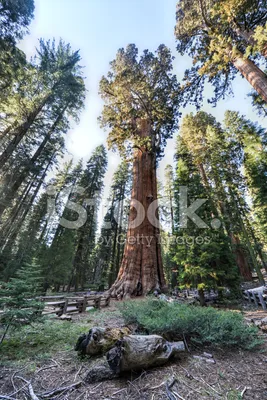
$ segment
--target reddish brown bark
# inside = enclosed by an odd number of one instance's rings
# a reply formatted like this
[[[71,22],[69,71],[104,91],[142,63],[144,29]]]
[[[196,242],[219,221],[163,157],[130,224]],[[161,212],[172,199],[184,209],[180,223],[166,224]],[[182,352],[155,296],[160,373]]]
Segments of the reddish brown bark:
[[[145,295],[155,289],[164,289],[165,283],[161,254],[159,230],[157,226],[158,220],[157,212],[155,212],[154,223],[149,221],[147,217],[147,211],[152,202],[157,199],[156,160],[156,156],[155,152],[148,150],[145,145],[135,150],[134,154],[133,169],[133,187],[131,197],[131,202],[128,228],[126,241],[123,258],[117,279],[111,288],[110,293],[113,297],[122,298],[133,296]],[[139,202],[144,206],[145,217],[142,223],[137,227],[131,226],[137,216],[137,212],[134,206],[134,199]],[[139,135],[144,138],[151,136],[151,126],[148,121],[142,120],[139,124],[138,130]]]
[[[252,273],[250,269],[248,264],[246,254],[245,256],[244,251],[240,245],[240,239],[236,236],[233,235],[231,239],[232,239],[232,243],[234,244],[235,248],[234,252],[236,257],[236,261],[241,275],[246,281],[252,281]]]
[[[267,76],[254,62],[247,58],[240,52],[236,50],[234,53],[232,48],[228,48],[226,52],[235,67],[242,75],[251,85],[255,89],[265,102],[267,102]]]

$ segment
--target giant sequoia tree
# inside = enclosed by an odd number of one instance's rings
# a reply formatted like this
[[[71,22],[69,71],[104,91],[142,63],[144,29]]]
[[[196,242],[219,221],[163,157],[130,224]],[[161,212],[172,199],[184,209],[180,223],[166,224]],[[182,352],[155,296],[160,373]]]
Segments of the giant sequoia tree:
[[[180,0],[177,6],[177,22],[175,32],[177,40],[177,49],[181,54],[188,53],[193,59],[194,66],[186,72],[185,77],[188,83],[185,87],[186,101],[194,101],[199,102],[202,98],[202,90],[206,79],[215,87],[215,102],[231,90],[230,82],[239,71],[259,94],[263,100],[267,103],[267,76],[258,66],[255,61],[262,56],[266,58],[266,50],[267,38],[265,25],[267,20],[267,1],[249,0],[221,0],[217,1],[213,0]]]
[[[101,119],[102,125],[110,129],[108,141],[110,147],[119,149],[120,153],[125,155],[130,153],[133,157],[133,185],[127,236],[123,259],[116,281],[111,289],[111,294],[120,298],[135,295],[143,295],[156,288],[164,288],[165,284],[162,263],[160,246],[158,241],[159,229],[157,222],[157,210],[154,210],[154,215],[149,221],[147,212],[150,206],[157,198],[156,166],[157,160],[161,157],[167,139],[171,137],[177,126],[179,94],[179,86],[176,78],[172,72],[172,57],[169,50],[163,45],[158,48],[156,55],[146,50],[139,58],[137,49],[134,45],[130,45],[125,49],[119,49],[115,60],[111,62],[111,69],[107,76],[102,78],[100,85],[100,92],[105,103]],[[143,205],[136,209],[136,200]],[[136,223],[140,218],[140,224]]]

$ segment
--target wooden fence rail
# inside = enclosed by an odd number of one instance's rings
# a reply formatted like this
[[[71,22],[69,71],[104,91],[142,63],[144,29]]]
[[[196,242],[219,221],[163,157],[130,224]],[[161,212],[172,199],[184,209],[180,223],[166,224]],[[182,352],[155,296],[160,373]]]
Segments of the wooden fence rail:
[[[250,303],[256,306],[257,308],[262,307],[262,309],[266,310],[267,308],[267,294],[264,294],[260,292],[256,292],[247,290],[245,291],[243,291],[243,298]]]
[[[104,295],[87,295],[89,296],[77,297],[51,296],[44,296],[39,299],[45,303],[45,307],[43,313],[45,315],[52,314],[56,314],[60,316],[64,314],[77,313],[81,313],[86,312],[87,307],[93,307],[97,309],[109,306],[110,302],[110,296]]]

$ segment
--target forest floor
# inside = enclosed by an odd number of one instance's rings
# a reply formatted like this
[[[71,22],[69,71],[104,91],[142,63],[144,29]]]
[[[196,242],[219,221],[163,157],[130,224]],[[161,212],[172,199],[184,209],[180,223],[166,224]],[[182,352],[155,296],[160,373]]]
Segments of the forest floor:
[[[73,316],[73,322],[66,322],[55,320],[51,320],[41,325],[26,328],[18,333],[14,334],[0,349],[0,400],[3,395],[8,396],[12,399],[27,399],[21,388],[26,388],[30,381],[37,398],[45,398],[44,394],[55,389],[77,384],[72,390],[67,389],[47,397],[59,400],[67,399],[72,400],[147,400],[188,399],[192,400],[205,399],[221,399],[225,400],[254,399],[262,400],[267,399],[267,334],[262,334],[264,343],[260,351],[254,351],[228,350],[194,349],[189,353],[185,353],[177,360],[159,368],[155,368],[138,374],[129,374],[119,379],[92,384],[83,383],[90,364],[90,360],[79,358],[73,348],[80,333],[86,333],[92,326],[113,327],[123,326],[124,322],[116,306],[116,302],[112,302],[109,308]],[[249,309],[245,313],[246,318],[263,318],[267,316],[266,312]],[[205,350],[213,355],[214,364],[193,357],[201,356]],[[172,381],[176,379],[171,391],[177,396],[172,398],[166,386],[167,381]],[[24,382],[20,377],[27,379]]]

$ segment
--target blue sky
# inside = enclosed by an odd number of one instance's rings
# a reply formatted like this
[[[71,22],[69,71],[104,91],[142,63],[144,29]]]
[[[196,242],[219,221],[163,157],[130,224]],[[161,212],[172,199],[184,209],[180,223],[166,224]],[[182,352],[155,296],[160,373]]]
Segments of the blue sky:
[[[187,57],[182,57],[176,52],[174,35],[175,15],[177,0],[35,0],[36,7],[35,18],[30,27],[30,33],[20,45],[29,57],[35,53],[35,48],[38,44],[38,38],[62,38],[71,44],[74,50],[80,49],[88,93],[85,109],[81,116],[80,125],[72,127],[67,136],[67,148],[77,161],[80,158],[87,159],[95,147],[101,143],[105,143],[107,133],[100,129],[97,119],[101,112],[102,104],[98,94],[98,85],[102,75],[106,74],[109,68],[109,63],[115,56],[118,49],[130,43],[135,43],[141,51],[145,49],[155,50],[162,42],[171,48],[175,57],[174,67],[178,77],[182,78],[184,69],[190,66],[192,61]],[[238,78],[233,85],[235,97],[220,102],[215,109],[205,102],[203,108],[206,112],[210,112],[220,120],[222,120],[224,111],[228,109],[239,111],[253,120],[265,125],[252,110],[251,103],[247,96],[251,88],[244,79]],[[159,177],[162,178],[164,168],[167,163],[172,163],[174,148],[174,139],[169,141],[166,150],[166,155],[159,168]],[[109,168],[105,183],[110,183],[112,173],[119,161],[119,156],[113,153],[109,153]],[[193,107],[189,107],[182,112],[194,111]],[[205,94],[209,94],[210,90],[208,88]]]

